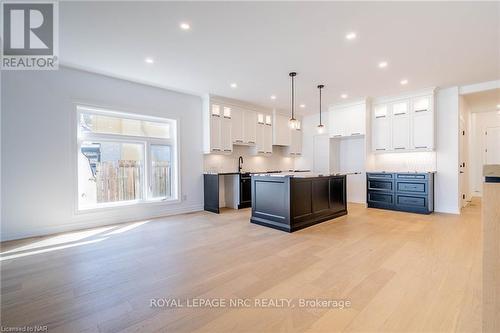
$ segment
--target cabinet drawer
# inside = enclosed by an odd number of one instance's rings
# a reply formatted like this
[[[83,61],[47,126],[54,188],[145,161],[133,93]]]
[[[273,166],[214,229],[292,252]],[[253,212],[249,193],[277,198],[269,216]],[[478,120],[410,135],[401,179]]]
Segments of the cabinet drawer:
[[[368,182],[368,190],[372,190],[391,191],[392,193],[393,189],[393,182],[391,181],[375,180],[369,179]]]
[[[396,177],[398,179],[416,179],[423,180],[428,179],[427,174],[397,174]]]
[[[368,201],[371,202],[377,203],[392,204],[394,203],[394,198],[392,194],[384,193],[372,192],[368,192]]]
[[[396,202],[397,205],[404,206],[415,207],[422,208],[426,208],[427,206],[427,198],[425,197],[417,197],[401,195],[397,195]]]
[[[393,174],[389,173],[367,173],[368,178],[383,179],[391,179],[393,178]]]
[[[411,192],[424,194],[427,193],[427,183],[425,182],[397,182],[397,187],[396,185],[397,192]]]

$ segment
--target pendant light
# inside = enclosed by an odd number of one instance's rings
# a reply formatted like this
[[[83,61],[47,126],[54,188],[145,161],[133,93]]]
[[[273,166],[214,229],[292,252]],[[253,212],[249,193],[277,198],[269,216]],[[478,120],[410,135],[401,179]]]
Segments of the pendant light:
[[[295,88],[294,86],[294,82],[295,76],[298,74],[295,72],[290,72],[289,75],[291,78],[291,117],[289,121],[289,127],[292,129],[297,129],[298,125],[298,121],[295,118],[294,110],[295,104],[295,97],[294,92]]]
[[[317,87],[319,90],[319,125],[317,126],[317,130],[318,134],[323,134],[325,130],[325,127],[322,123],[322,90],[324,87],[324,85],[318,85]]]

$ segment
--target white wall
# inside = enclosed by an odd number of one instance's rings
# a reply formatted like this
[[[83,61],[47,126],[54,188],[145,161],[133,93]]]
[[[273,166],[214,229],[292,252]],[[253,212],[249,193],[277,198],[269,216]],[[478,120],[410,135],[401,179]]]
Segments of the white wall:
[[[435,211],[441,212],[459,214],[460,212],[459,195],[459,105],[458,86],[445,89],[441,89],[437,91],[436,110],[436,164],[435,193]]]
[[[202,177],[203,167],[202,140],[202,105],[199,97],[152,87],[63,67],[56,71],[3,71],[1,80],[2,112],[1,118],[2,178],[1,240],[6,240],[65,231],[125,221],[145,219],[152,217],[201,210],[203,205]],[[158,203],[139,207],[131,206],[97,212],[76,214],[75,194],[76,190],[75,167],[76,131],[74,102],[81,102],[131,112],[155,116],[179,119],[180,130],[181,196],[186,200],[175,204]]]

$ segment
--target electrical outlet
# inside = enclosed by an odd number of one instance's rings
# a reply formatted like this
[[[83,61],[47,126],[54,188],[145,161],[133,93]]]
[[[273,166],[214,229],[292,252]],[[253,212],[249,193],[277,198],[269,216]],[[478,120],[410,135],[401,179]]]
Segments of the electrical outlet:
[[[187,196],[188,195],[184,194],[182,196],[182,201],[186,201],[187,200]]]

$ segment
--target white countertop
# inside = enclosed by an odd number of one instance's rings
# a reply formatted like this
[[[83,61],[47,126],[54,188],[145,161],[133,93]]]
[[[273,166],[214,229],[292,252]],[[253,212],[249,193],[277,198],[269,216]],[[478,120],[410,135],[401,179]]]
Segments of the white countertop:
[[[304,178],[323,177],[335,176],[339,176],[347,175],[349,174],[343,174],[339,173],[335,174],[326,174],[311,172],[284,172],[280,173],[259,174],[254,174],[258,176],[280,177],[282,177]]]
[[[498,164],[493,164],[489,165],[484,165],[483,168],[483,176],[488,177],[500,177],[500,165]]]

